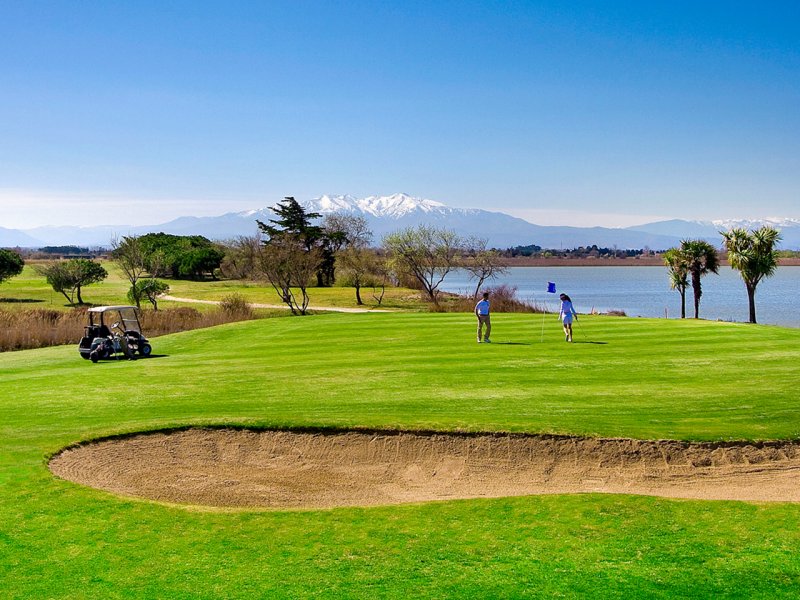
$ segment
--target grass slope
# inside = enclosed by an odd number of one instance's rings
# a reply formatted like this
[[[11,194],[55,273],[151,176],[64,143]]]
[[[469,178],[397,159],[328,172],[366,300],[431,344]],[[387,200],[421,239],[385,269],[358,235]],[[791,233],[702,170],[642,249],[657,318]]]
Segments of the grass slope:
[[[581,317],[577,338],[580,343],[564,344],[555,318],[548,315],[542,343],[540,315],[495,315],[493,345],[475,345],[472,316],[447,314],[369,314],[276,319],[223,326],[155,339],[156,359],[93,364],[80,360],[74,347],[0,354],[0,577],[3,596],[68,598],[371,597],[529,597],[558,595],[608,597],[793,597],[800,584],[800,507],[794,505],[680,501],[638,497],[589,495],[515,498],[308,512],[226,512],[186,509],[120,498],[51,478],[45,457],[72,442],[111,434],[187,424],[230,424],[259,426],[310,425],[558,432],[647,438],[752,439],[799,437],[800,417],[796,384],[800,331],[722,323]]]

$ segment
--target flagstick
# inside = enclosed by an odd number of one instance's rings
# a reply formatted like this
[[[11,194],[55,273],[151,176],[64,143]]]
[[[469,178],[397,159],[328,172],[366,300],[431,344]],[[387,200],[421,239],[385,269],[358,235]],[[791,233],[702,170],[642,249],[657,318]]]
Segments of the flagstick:
[[[543,303],[542,310],[542,321],[541,332],[540,343],[543,343],[543,336],[545,320],[546,312],[546,308]]]

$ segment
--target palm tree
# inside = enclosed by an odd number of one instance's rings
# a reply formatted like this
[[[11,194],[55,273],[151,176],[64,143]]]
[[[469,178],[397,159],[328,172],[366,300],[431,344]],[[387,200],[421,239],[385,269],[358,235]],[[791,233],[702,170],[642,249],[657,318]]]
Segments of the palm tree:
[[[775,246],[781,239],[780,231],[772,227],[764,226],[751,232],[741,228],[735,228],[727,232],[720,232],[724,239],[724,245],[728,252],[728,258],[732,268],[739,270],[747,290],[749,305],[749,323],[756,323],[755,302],[755,294],[757,286],[762,279],[773,275],[778,265],[778,254]]]
[[[688,265],[685,257],[679,248],[669,248],[663,255],[664,262],[668,269],[670,280],[670,288],[678,290],[681,298],[681,318],[685,320],[686,314],[686,308],[685,303],[686,289],[689,285],[688,278]]]
[[[708,273],[718,274],[719,262],[716,248],[709,243],[703,240],[681,240],[681,252],[684,256],[691,279],[694,297],[694,301],[695,319],[699,318],[699,302],[702,295],[701,282],[701,278]]]

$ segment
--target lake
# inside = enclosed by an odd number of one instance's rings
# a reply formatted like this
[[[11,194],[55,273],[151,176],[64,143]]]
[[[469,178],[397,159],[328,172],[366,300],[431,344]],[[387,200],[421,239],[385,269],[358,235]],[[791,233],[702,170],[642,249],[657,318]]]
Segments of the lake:
[[[547,294],[547,282],[555,282],[558,293],[568,293],[579,313],[604,312],[611,310],[623,310],[628,316],[680,318],[680,294],[669,287],[669,276],[666,268],[656,266],[602,267],[511,267],[507,274],[486,283],[484,288],[505,284],[516,287],[518,299],[545,305],[550,311],[557,311],[559,306],[558,294]],[[800,266],[785,266],[778,268],[774,277],[762,280],[756,291],[756,315],[758,323],[800,327]],[[710,274],[703,277],[699,316],[703,319],[748,322],[748,301],[745,287],[738,272],[727,266],[722,266],[718,275]],[[475,288],[466,271],[459,270],[448,275],[441,288],[445,291],[471,294]],[[686,317],[694,317],[693,290],[689,287],[686,294]]]

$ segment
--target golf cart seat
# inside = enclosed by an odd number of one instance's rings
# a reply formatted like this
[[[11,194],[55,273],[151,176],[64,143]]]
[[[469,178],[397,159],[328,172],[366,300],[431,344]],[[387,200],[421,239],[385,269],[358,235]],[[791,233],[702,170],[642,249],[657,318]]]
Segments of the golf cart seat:
[[[111,335],[109,328],[105,325],[101,325],[93,324],[85,327],[85,338],[87,338],[91,341],[98,337],[107,337]]]

